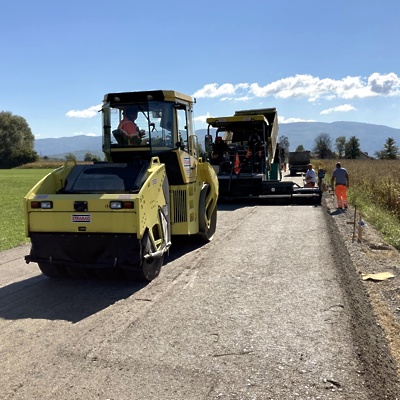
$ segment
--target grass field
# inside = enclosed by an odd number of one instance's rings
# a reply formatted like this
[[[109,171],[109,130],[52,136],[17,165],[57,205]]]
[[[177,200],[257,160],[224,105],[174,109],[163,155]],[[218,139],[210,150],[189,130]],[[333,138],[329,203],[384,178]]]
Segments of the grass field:
[[[2,205],[0,213],[0,251],[8,249],[24,243],[28,243],[29,239],[25,237],[25,231],[23,209],[23,198],[34,185],[43,177],[52,170],[50,169],[12,169],[8,170],[0,170],[0,204]]]
[[[349,200],[351,205],[356,205],[364,220],[382,232],[387,242],[400,250],[400,160],[391,161],[373,160],[341,160],[343,166],[348,170],[350,179],[350,187],[348,193]],[[25,231],[23,209],[23,198],[34,185],[49,172],[60,164],[47,164],[43,163],[39,165],[30,165],[25,168],[6,170],[0,170],[0,203],[2,207],[0,213],[0,252],[24,243],[29,243],[29,239],[25,237]],[[329,183],[332,172],[335,167],[336,160],[313,160],[314,170],[326,169],[325,183]]]

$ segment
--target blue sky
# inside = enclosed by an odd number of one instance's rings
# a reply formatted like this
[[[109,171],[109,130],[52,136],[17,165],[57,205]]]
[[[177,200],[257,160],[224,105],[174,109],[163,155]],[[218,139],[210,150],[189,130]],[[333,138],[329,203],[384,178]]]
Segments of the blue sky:
[[[176,1],[92,0],[24,0],[17,2],[3,2],[0,29],[0,111],[9,111],[26,119],[36,138],[64,137],[80,134],[101,135],[101,116],[97,111],[106,92],[164,89],[175,90],[196,97],[195,112],[195,129],[206,128],[205,117],[231,115],[239,109],[277,107],[280,123],[302,121],[332,122],[337,121],[356,121],[400,128],[400,73],[399,28],[400,4],[398,0],[331,1],[317,0]]]

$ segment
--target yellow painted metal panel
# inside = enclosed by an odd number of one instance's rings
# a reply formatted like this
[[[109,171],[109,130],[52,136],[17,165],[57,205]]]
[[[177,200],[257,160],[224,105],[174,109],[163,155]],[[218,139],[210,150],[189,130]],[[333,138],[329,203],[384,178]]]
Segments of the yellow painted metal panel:
[[[127,211],[119,210],[104,212],[84,212],[80,213],[70,212],[49,212],[46,210],[29,212],[29,232],[53,232],[76,233],[80,232],[93,233],[136,233],[137,229],[137,215],[135,211]]]

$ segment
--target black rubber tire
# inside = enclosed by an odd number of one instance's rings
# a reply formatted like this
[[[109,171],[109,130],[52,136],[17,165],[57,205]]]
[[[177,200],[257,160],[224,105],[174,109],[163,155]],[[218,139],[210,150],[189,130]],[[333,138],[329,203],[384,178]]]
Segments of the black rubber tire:
[[[69,275],[65,268],[61,266],[54,265],[50,263],[38,263],[39,268],[44,275],[50,278],[56,278],[60,279],[61,278],[65,278]]]
[[[164,255],[160,256],[162,257],[153,258],[149,258],[143,261],[142,268],[144,278],[148,281],[151,281],[156,278],[159,274],[164,261]]]
[[[215,206],[210,216],[209,209],[212,204],[211,202],[207,203],[207,197],[210,190],[209,184],[205,184],[202,189],[200,194],[199,203],[199,235],[202,240],[206,242],[211,241],[216,230],[217,220],[217,207]]]
[[[141,276],[142,280],[151,281],[156,278],[159,274],[164,260],[164,255],[160,256],[162,257],[157,257],[143,258],[142,262],[142,266]],[[148,254],[157,250],[158,249],[154,249],[148,231],[144,235],[142,242],[143,246],[143,254]],[[137,274],[132,274],[135,275]]]

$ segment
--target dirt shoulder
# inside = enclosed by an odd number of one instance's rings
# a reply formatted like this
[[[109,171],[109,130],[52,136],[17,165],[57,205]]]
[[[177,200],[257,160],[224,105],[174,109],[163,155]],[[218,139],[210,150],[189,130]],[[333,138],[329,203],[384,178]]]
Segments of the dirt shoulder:
[[[360,231],[360,216],[354,208],[350,207],[347,212],[337,211],[334,196],[330,193],[324,193],[323,204],[338,230],[348,251],[357,273],[362,286],[366,293],[376,318],[377,328],[382,329],[392,356],[397,365],[397,372],[400,377],[400,257],[400,253],[393,247],[387,244],[380,233],[372,226],[366,223]],[[373,274],[387,273],[394,276],[381,281],[377,279],[386,277]],[[377,367],[379,363],[379,354],[375,354]]]

